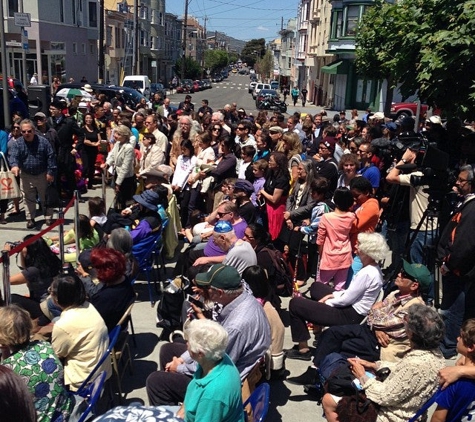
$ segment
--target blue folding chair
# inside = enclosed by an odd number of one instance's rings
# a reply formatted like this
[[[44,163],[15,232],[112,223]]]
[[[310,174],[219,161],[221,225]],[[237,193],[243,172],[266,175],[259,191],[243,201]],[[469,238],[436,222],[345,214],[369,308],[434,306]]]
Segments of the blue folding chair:
[[[162,256],[163,242],[162,234],[165,227],[163,226],[160,232],[156,234],[152,234],[133,246],[132,253],[139,264],[140,272],[146,273],[147,280],[150,300],[152,308],[155,305],[156,301],[153,294],[151,285],[152,279],[151,275],[154,270],[160,271],[160,266],[158,260]],[[157,291],[156,283],[158,278],[154,278],[155,290]],[[164,262],[162,260],[162,266],[164,266]],[[136,281],[134,280],[132,284]]]
[[[79,400],[84,399],[82,406],[88,405],[87,406],[77,421],[78,422],[83,422],[90,418],[89,417],[91,412],[93,417],[97,414],[95,407],[102,393],[107,374],[106,371],[102,371],[97,375],[93,381],[78,390],[75,394]]]
[[[118,340],[121,330],[121,326],[117,325],[109,334],[109,345],[107,349],[101,357],[99,361],[93,369],[86,379],[81,385],[78,390],[79,391],[83,390],[90,383],[96,372],[100,369],[107,358],[111,359],[110,355],[112,350],[115,346]]]
[[[246,408],[249,404],[251,406],[252,414],[252,420],[255,422],[263,422],[268,412],[270,399],[270,387],[268,383],[263,383],[255,389],[251,395],[243,404],[245,419],[248,422],[248,417],[247,415]]]

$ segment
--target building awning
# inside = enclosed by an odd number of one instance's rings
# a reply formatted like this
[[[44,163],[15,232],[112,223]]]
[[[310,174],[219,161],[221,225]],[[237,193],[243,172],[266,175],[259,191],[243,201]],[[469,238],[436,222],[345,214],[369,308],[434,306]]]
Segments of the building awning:
[[[348,64],[346,60],[339,60],[322,67],[321,72],[329,74],[347,74],[348,72]]]

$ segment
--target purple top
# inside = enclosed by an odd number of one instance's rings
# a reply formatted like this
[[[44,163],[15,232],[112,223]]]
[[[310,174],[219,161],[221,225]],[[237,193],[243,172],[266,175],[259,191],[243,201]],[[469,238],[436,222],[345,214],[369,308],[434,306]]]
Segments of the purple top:
[[[257,195],[261,189],[263,189],[265,182],[266,181],[264,177],[260,177],[260,178],[255,179],[253,183],[254,191],[252,194],[250,199],[254,206],[258,206],[257,199]]]
[[[225,255],[226,253],[219,248],[215,243],[212,236],[211,238],[207,243],[204,249],[204,253],[206,257],[212,257]],[[237,239],[242,239],[244,237],[244,233],[247,226],[247,222],[243,219],[242,221],[234,225],[233,226]]]

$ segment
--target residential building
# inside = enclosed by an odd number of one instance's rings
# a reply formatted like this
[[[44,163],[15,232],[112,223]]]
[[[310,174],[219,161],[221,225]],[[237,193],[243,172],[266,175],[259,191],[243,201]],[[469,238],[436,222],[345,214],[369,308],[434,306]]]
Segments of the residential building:
[[[295,64],[295,47],[297,20],[294,18],[289,19],[285,28],[283,28],[279,31],[280,39],[280,51],[278,55],[279,60],[278,61],[280,80],[280,87],[282,88],[286,86],[292,87],[293,85],[298,83],[298,76]],[[274,43],[274,48],[278,47],[278,43]],[[274,51],[274,57],[276,54]]]
[[[204,52],[206,48],[206,36],[205,32],[204,27],[200,25],[198,20],[192,16],[188,16],[186,24],[186,55],[193,58],[195,60],[203,67],[204,65]]]
[[[7,51],[7,68],[1,72],[23,80],[22,47],[24,43],[28,46],[26,53],[26,75],[27,81],[22,81],[27,85],[34,72],[38,74],[39,83],[50,84],[53,77],[58,77],[63,83],[73,78],[78,82],[83,76],[89,81],[96,81],[98,76],[98,46],[97,41],[99,37],[99,5],[97,1],[81,0],[23,0],[23,12],[31,15],[31,26],[26,28],[27,34],[27,39],[22,40],[21,28],[15,25],[14,14],[20,11],[21,0],[1,0],[3,4],[4,16],[0,17],[4,20],[5,36]]]
[[[164,64],[164,83],[172,80],[174,76],[174,67],[177,61],[181,57],[182,51],[182,27],[183,21],[173,14],[169,13],[165,13],[165,49],[163,66]]]

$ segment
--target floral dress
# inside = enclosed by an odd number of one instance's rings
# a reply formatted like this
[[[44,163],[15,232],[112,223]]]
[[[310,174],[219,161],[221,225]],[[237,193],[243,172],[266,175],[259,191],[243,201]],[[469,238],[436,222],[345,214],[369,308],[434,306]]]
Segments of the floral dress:
[[[36,341],[38,342],[32,342],[25,348],[3,360],[3,364],[11,369],[25,381],[29,390],[33,396],[34,403],[38,418],[38,422],[44,422],[68,420],[71,409],[73,405],[72,399],[69,395],[64,386],[63,366],[58,358],[55,354],[50,343]]]

